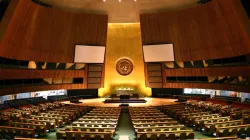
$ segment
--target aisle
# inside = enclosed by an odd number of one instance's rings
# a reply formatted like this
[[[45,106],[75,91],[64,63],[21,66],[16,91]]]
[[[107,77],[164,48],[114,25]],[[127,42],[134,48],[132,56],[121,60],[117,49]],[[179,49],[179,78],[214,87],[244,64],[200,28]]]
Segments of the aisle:
[[[129,140],[134,140],[135,138],[133,127],[130,117],[129,113],[127,112],[122,111],[120,115],[120,117],[117,128],[116,133],[117,134],[115,138],[117,140],[119,139],[119,136],[123,136],[123,138],[126,138],[124,137],[129,136]]]

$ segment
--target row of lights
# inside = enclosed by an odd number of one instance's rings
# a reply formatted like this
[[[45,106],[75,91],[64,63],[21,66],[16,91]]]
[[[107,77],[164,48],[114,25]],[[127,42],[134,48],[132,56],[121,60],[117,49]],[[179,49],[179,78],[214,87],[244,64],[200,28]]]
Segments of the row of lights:
[[[120,2],[121,2],[121,0],[117,0]],[[136,2],[138,0],[133,0]],[[103,0],[104,3],[106,0]]]

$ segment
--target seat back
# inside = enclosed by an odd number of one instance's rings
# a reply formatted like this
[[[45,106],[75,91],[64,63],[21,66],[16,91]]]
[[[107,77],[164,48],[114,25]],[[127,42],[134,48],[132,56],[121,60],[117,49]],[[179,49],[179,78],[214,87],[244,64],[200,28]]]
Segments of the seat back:
[[[30,137],[27,131],[23,131],[23,132],[22,136],[28,138]]]
[[[71,133],[67,133],[66,131],[66,139],[69,140],[73,140],[73,134]]]
[[[224,129],[222,133],[222,137],[227,137],[229,134],[229,129]]]
[[[160,134],[159,139],[160,140],[165,140],[166,139],[166,135],[164,134]]]
[[[169,136],[168,136],[170,140],[175,140],[176,138],[175,134],[169,134]]]
[[[21,131],[22,130],[16,130],[16,134],[14,135],[18,136],[22,136]]]
[[[106,134],[105,133],[104,138],[103,140],[111,140],[112,139],[110,134]]]
[[[181,127],[180,130],[186,130],[186,127]]]
[[[95,135],[94,140],[102,140],[102,139],[100,135]]]
[[[230,135],[235,136],[236,136],[238,131],[236,127],[234,130],[233,128]]]
[[[180,136],[180,140],[185,140],[186,138],[186,133],[181,133]]]
[[[91,140],[91,137],[88,135],[84,135],[84,140]]]
[[[144,132],[144,130],[142,129],[138,129],[138,132]]]
[[[2,131],[1,129],[1,136],[5,137],[7,135],[7,131],[3,129]]]
[[[14,132],[13,131],[15,130],[8,130],[8,134],[10,138],[14,138]]]
[[[246,134],[249,138],[250,136],[250,128],[249,126],[246,130]]]
[[[63,137],[62,133],[56,133],[56,136],[58,140],[62,140],[63,138]]]
[[[158,140],[158,138],[156,134],[152,134],[150,138],[152,140]]]
[[[243,133],[244,135],[245,128],[240,128],[238,131],[238,135],[240,138]]]
[[[147,140],[147,135],[146,134],[142,134],[139,138],[139,140]]]
[[[187,137],[187,139],[194,139],[194,133],[189,133]]]
[[[98,132],[104,132],[104,129],[98,129]]]

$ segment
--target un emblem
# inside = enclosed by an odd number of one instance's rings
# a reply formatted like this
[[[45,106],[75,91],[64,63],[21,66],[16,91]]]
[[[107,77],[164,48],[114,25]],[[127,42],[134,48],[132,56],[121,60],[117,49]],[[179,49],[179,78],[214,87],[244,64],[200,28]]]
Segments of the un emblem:
[[[119,74],[125,76],[130,74],[133,70],[133,66],[132,62],[128,59],[123,59],[119,60],[116,64],[116,69]]]

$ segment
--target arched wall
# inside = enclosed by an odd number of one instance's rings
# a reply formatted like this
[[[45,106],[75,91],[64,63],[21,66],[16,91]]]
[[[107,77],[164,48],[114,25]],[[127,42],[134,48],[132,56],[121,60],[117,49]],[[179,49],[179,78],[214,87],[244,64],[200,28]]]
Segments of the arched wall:
[[[100,15],[80,13],[73,13],[60,10],[53,8],[49,8],[41,6],[29,0],[12,0],[8,7],[3,18],[0,23],[0,57],[18,60],[24,60],[38,62],[70,63],[74,62],[75,45],[85,45],[106,46],[106,42],[108,21],[108,15]],[[1,63],[2,59],[0,58],[0,80],[26,79],[47,78],[61,79],[63,78],[72,80],[74,78],[83,78],[84,83],[68,83],[45,85],[22,85],[6,87],[0,86],[0,95],[14,94],[23,92],[27,92],[44,90],[67,89],[77,89],[90,88],[87,86],[88,72],[88,64],[85,64],[85,69],[78,70],[60,69],[33,69],[13,67],[2,68]]]
[[[105,46],[106,42],[108,17],[107,15],[98,15],[79,13],[73,13],[67,12],[52,8],[47,8],[39,5],[35,3],[30,0],[12,0],[12,1],[7,12],[4,17],[0,27],[4,30],[0,39],[0,56],[16,59],[23,60],[43,61],[52,62],[73,62],[74,56],[75,46],[76,44],[93,45]]]
[[[231,57],[250,53],[250,45],[249,41],[250,37],[249,30],[250,25],[250,21],[240,1],[234,0],[214,0],[207,4],[188,9],[177,11],[160,13],[150,14],[144,14],[140,15],[142,35],[142,43],[145,45],[154,44],[173,43],[176,61],[203,60],[220,58]]]
[[[209,3],[192,8],[177,11],[148,14],[140,14],[141,25],[142,43],[144,45],[174,43],[175,63],[186,61],[205,60],[225,58],[233,57],[243,55],[248,55],[250,52],[250,21],[240,1],[238,0],[214,0]],[[236,65],[216,67],[190,68],[164,69],[162,72],[162,85],[155,85],[159,88],[194,88],[217,89],[250,92],[249,85],[236,85],[227,83],[221,84],[202,83],[200,82],[195,83],[181,82],[172,83],[167,81],[165,77],[173,77],[180,76],[178,77],[199,76],[213,76],[217,77],[224,76],[244,76],[250,79],[249,74],[250,72],[248,64],[244,66]],[[158,75],[147,74],[151,70],[147,67],[145,68],[146,76],[146,84],[152,87],[149,82],[154,82],[151,77]],[[144,65],[150,65],[148,62]]]

